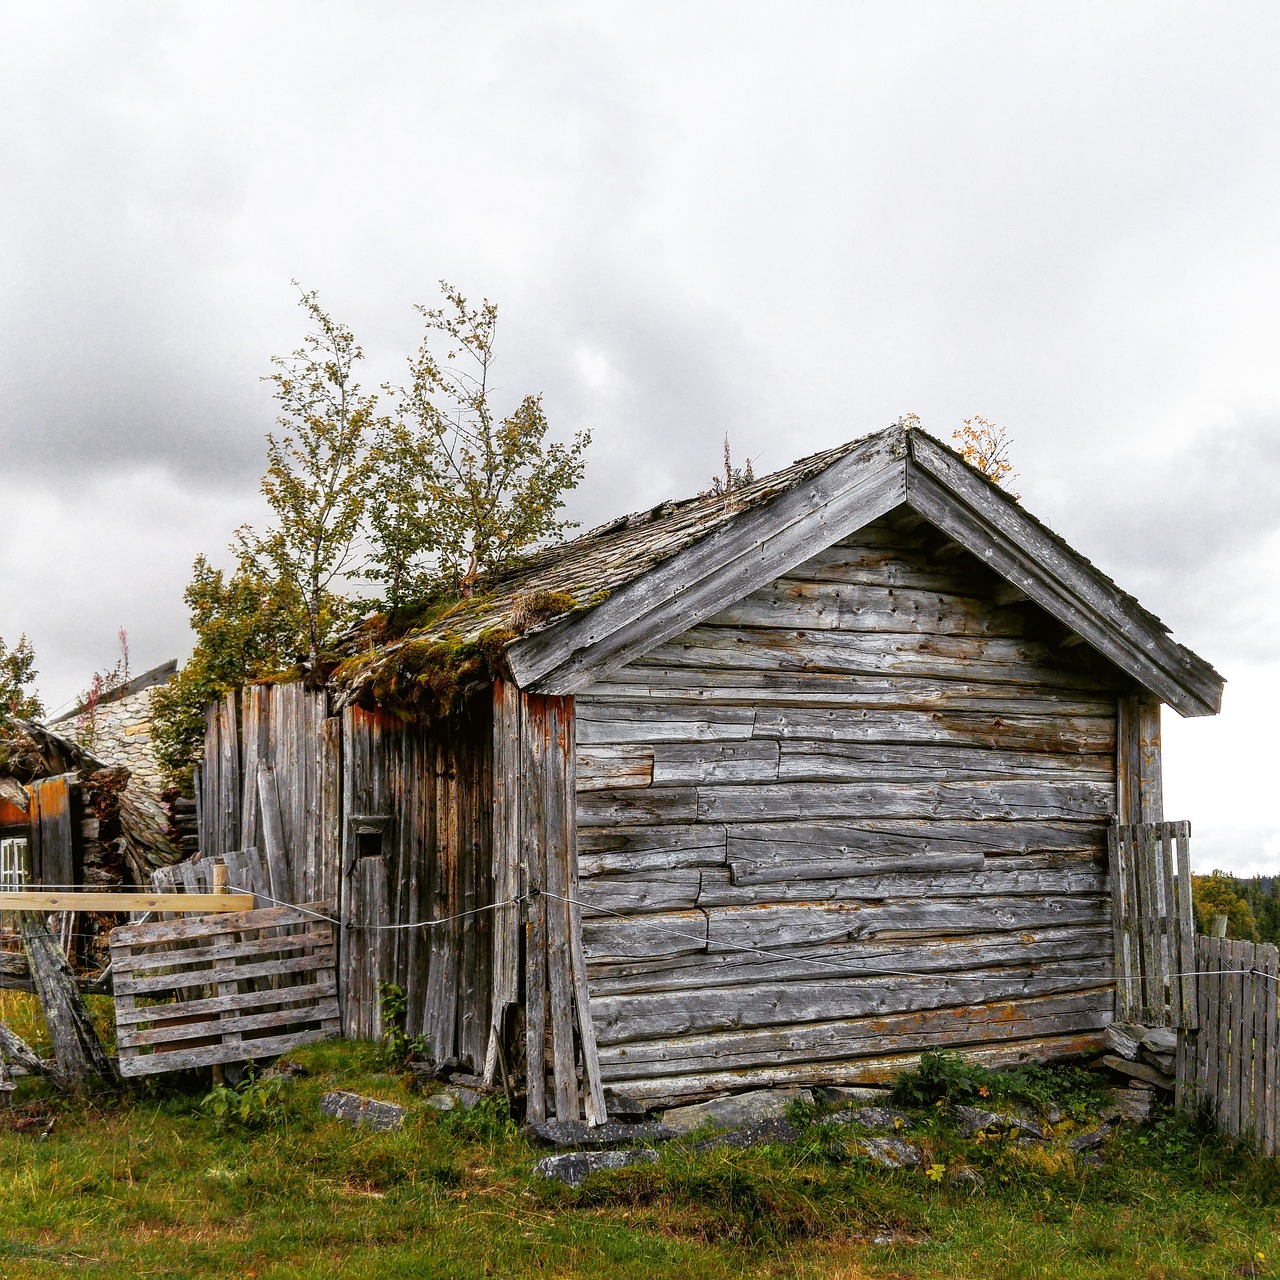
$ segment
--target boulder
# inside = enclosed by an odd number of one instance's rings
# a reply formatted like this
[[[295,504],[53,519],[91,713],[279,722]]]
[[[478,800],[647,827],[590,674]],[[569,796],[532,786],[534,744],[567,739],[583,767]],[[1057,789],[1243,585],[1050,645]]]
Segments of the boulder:
[[[1111,1131],[1111,1126],[1104,1122],[1094,1129],[1077,1135],[1069,1140],[1067,1145],[1070,1150],[1079,1153],[1093,1150],[1100,1146]]]
[[[676,1136],[674,1131],[657,1122],[623,1123],[610,1121],[594,1127],[581,1120],[552,1120],[528,1126],[529,1132],[538,1141],[553,1147],[576,1150],[594,1149],[603,1150],[650,1142],[665,1142]]]
[[[692,1144],[690,1149],[694,1151],[705,1151],[720,1148],[744,1149],[766,1145],[788,1145],[799,1140],[802,1135],[802,1131],[783,1118],[776,1117],[755,1122],[716,1134]]]
[[[815,1100],[828,1106],[842,1106],[858,1103],[880,1103],[886,1100],[890,1091],[888,1088],[882,1088],[866,1086],[820,1086],[812,1089]]]
[[[879,1166],[892,1169],[919,1166],[923,1161],[920,1150],[912,1144],[897,1138],[887,1137],[860,1137],[856,1143],[857,1148]]]
[[[483,1095],[473,1089],[463,1086],[451,1085],[431,1093],[426,1099],[426,1105],[435,1110],[448,1113],[457,1110],[471,1110],[483,1100]]]
[[[347,1091],[338,1090],[329,1092],[321,1099],[320,1108],[322,1113],[354,1126],[364,1126],[381,1131],[394,1131],[402,1128],[408,1110],[403,1106],[366,1097]]]
[[[1113,1053],[1128,1060],[1136,1060],[1142,1039],[1146,1033],[1146,1029],[1136,1024],[1113,1023],[1104,1030],[1104,1046]]]
[[[957,1106],[952,1108],[952,1116],[964,1137],[973,1137],[980,1133],[1006,1133],[1015,1132],[1035,1140],[1042,1140],[1046,1136],[1043,1127],[1035,1117],[1025,1112],[999,1113],[972,1107]]]
[[[1150,1118],[1154,1098],[1153,1091],[1148,1087],[1134,1087],[1126,1089],[1115,1089],[1111,1090],[1112,1104],[1102,1112],[1101,1118],[1105,1121],[1125,1120],[1137,1123],[1143,1122]]]
[[[1147,1031],[1141,1040],[1141,1046],[1145,1049],[1157,1054],[1172,1054],[1176,1052],[1178,1040],[1176,1028],[1157,1028]]]
[[[534,1166],[534,1175],[576,1186],[592,1174],[603,1171],[616,1170],[635,1165],[657,1163],[658,1152],[645,1148],[632,1148],[618,1151],[575,1151],[545,1157]]]
[[[912,1122],[905,1112],[893,1108],[873,1106],[862,1106],[827,1117],[825,1123],[849,1124],[869,1129],[895,1132],[911,1128]]]
[[[661,1122],[668,1128],[678,1134],[689,1133],[708,1124],[719,1129],[735,1128],[758,1121],[783,1117],[787,1107],[794,1102],[813,1103],[813,1092],[806,1088],[760,1090],[713,1099],[707,1102],[669,1109],[661,1117]]]
[[[1147,1063],[1126,1060],[1115,1055],[1103,1055],[1101,1060],[1104,1065],[1134,1080],[1142,1081],[1165,1090],[1172,1090],[1175,1082],[1170,1075]]]

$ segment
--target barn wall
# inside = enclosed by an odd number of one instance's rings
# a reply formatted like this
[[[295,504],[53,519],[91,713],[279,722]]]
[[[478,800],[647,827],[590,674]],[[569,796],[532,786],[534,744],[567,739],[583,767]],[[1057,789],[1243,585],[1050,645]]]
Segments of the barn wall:
[[[204,761],[200,774],[200,839],[204,857],[250,846],[271,854],[265,794],[279,811],[279,855],[272,864],[272,883],[284,886],[278,896],[295,903],[327,902],[343,921],[338,972],[344,1033],[350,1036],[381,1036],[379,982],[395,983],[406,993],[406,1033],[426,1036],[439,1059],[460,1058],[481,1070],[488,1041],[491,976],[491,912],[452,918],[492,902],[492,714],[486,700],[446,728],[427,729],[406,724],[394,715],[352,707],[330,716],[325,694],[297,684],[250,687],[208,708]],[[438,927],[424,927],[431,920],[448,920]]]
[[[745,1082],[880,1079],[925,1047],[982,1048],[987,1059],[1074,1052],[1093,1043],[1111,1008],[1105,826],[1116,807],[1116,699],[1132,689],[1083,646],[1063,647],[1061,629],[929,528],[889,517],[580,693],[577,700],[577,825],[591,998],[604,1082],[644,1097],[674,1097]]]

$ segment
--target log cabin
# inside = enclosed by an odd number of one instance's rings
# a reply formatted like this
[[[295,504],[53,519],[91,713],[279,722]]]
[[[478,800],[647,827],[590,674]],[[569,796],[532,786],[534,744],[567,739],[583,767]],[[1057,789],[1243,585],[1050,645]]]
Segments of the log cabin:
[[[407,1032],[427,1039],[435,1056],[526,1090],[528,1116],[603,1116],[610,1092],[652,1106],[741,1087],[884,1081],[930,1048],[949,1047],[990,1063],[1061,1058],[1097,1048],[1114,1004],[1105,832],[1112,822],[1161,821],[1160,706],[1194,717],[1218,712],[1224,679],[1127,593],[956,453],[919,429],[898,424],[726,493],[660,505],[544,551],[473,599],[428,612],[393,638],[372,624],[353,637],[326,690],[291,684],[248,688],[210,709],[200,787],[202,856],[273,842],[285,851],[292,900],[332,902],[344,922],[340,975],[344,1032],[378,1035],[380,982],[405,992]]]

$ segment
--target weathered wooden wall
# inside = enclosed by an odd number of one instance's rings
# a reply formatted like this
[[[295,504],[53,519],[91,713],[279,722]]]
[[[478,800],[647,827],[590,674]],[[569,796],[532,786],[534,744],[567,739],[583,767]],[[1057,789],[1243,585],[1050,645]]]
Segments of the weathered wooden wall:
[[[272,885],[287,885],[286,902],[333,901],[343,922],[338,973],[343,1032],[350,1036],[380,1036],[379,982],[395,983],[405,992],[407,1034],[426,1036],[439,1059],[460,1058],[480,1071],[488,1048],[492,921],[488,912],[447,919],[491,904],[492,718],[486,700],[449,725],[432,731],[406,725],[396,717],[351,706],[339,716],[327,715],[326,694],[295,684],[250,687],[208,709],[205,754],[199,782],[202,856],[207,857],[255,847],[270,864]]]
[[[343,713],[343,805],[347,818],[343,828],[342,873],[348,926],[342,969],[344,1030],[347,1035],[380,1035],[378,982],[394,982],[407,997],[406,1033],[426,1036],[438,1061],[459,1058],[478,1072],[483,1068],[488,1047],[493,919],[483,908],[492,903],[492,719],[487,701],[480,699],[446,729],[431,731],[405,726],[393,716],[352,707]],[[436,927],[378,928],[432,920],[448,921]],[[360,826],[382,830],[366,840],[362,855]]]
[[[751,1081],[876,1079],[925,1047],[982,1047],[986,1057],[1065,1053],[1091,1045],[1111,1013],[1112,947],[1106,873],[1106,825],[1117,809],[1117,705],[1134,687],[979,563],[912,517],[878,522],[580,693],[577,700],[577,832],[591,998],[604,1082],[642,1097],[679,1097]]]

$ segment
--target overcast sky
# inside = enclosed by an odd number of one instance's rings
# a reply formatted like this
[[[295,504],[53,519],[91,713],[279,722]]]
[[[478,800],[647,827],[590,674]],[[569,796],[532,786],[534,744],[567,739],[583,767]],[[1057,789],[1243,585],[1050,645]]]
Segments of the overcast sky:
[[[82,3],[45,2],[0,7],[0,637],[34,641],[46,703],[63,705],[113,660],[117,627],[128,627],[135,672],[190,650],[181,592],[198,551],[221,558],[235,525],[262,519],[256,491],[274,408],[260,377],[303,336],[294,278],[355,329],[368,354],[367,385],[396,378],[419,333],[412,304],[436,302],[439,278],[501,303],[499,384],[512,398],[539,389],[555,428],[593,430],[589,471],[571,511],[587,524],[705,486],[726,431],[762,472],[915,412],[942,439],[974,412],[1010,429],[1023,502],[1135,594],[1230,679],[1222,717],[1184,722],[1165,711],[1167,816],[1191,818],[1198,865],[1280,871],[1280,802],[1276,798],[1280,609],[1280,6],[1265,4],[724,3]]]

